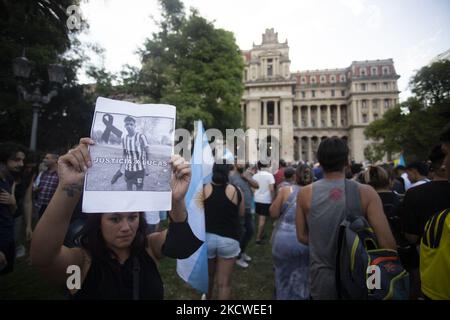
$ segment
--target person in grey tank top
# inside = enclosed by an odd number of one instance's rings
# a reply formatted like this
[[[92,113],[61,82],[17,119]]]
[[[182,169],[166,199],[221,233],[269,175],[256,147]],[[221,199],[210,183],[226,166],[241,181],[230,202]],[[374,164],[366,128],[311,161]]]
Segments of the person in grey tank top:
[[[296,227],[298,240],[304,244],[309,244],[310,254],[310,290],[311,298],[320,300],[331,299],[337,299],[337,295],[335,279],[335,269],[337,246],[337,237],[339,226],[345,216],[345,168],[348,164],[348,147],[344,141],[336,137],[332,137],[322,141],[318,148],[317,157],[324,171],[324,179],[318,181],[301,189],[297,198]],[[359,197],[354,197],[358,203],[353,204],[360,209],[361,214],[366,216],[375,233],[382,248],[396,249],[396,244],[383,211],[381,200],[375,190],[370,186],[348,180],[348,192],[359,193]]]

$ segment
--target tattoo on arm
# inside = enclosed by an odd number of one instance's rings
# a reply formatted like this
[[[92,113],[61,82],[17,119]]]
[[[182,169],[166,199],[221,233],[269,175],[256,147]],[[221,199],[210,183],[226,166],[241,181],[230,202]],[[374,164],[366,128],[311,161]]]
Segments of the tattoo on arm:
[[[71,184],[63,187],[63,189],[66,193],[68,197],[73,197],[75,196],[75,192],[81,193],[83,189],[83,186],[79,184]]]

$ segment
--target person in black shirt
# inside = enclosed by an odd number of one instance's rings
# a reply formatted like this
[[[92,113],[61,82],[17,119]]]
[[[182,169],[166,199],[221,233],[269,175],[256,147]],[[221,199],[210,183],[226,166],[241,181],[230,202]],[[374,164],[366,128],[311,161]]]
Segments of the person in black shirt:
[[[432,150],[429,156],[431,163],[431,168],[433,179],[431,182],[409,189],[405,196],[404,203],[402,210],[402,215],[404,223],[404,229],[405,235],[410,243],[418,244],[422,236],[425,225],[429,218],[438,211],[440,211],[450,206],[450,184],[447,179],[446,169],[443,165],[443,161],[446,155],[442,152],[441,145],[437,145]]]
[[[240,189],[229,183],[229,175],[230,165],[214,163],[213,170],[212,182],[204,186],[203,192],[205,215],[206,240],[208,255],[208,263],[209,285],[207,298],[211,300],[214,286],[214,279],[217,275],[218,291],[218,300],[225,300],[230,299],[231,295],[231,276],[236,259],[240,252],[240,227],[239,216],[244,216],[245,210],[245,200]]]
[[[400,197],[395,192],[391,190],[391,186],[392,182],[387,171],[382,166],[371,166],[363,173],[363,183],[370,185],[376,190],[382,201],[384,212],[387,218],[393,234],[398,245],[403,242],[401,232],[399,211],[400,205]]]
[[[434,214],[450,206],[450,184],[446,178],[446,169],[442,167],[445,156],[440,147],[434,147],[430,155],[430,160],[432,161],[433,181],[408,189],[406,193],[401,209],[401,214],[403,229],[406,238],[410,243],[418,248],[427,220]],[[414,260],[412,258],[410,274],[412,281],[411,286],[412,298],[420,297],[419,258],[417,249],[414,253]]]
[[[14,234],[14,215],[17,209],[17,204],[15,196],[15,181],[12,173],[16,172],[19,173],[23,167],[25,156],[24,149],[19,145],[9,142],[0,144],[0,252],[2,253],[0,256],[0,275],[12,272],[14,264],[16,253]]]
[[[79,266],[81,286],[68,287],[73,299],[163,299],[163,285],[157,267],[157,262],[165,256],[182,259],[187,258],[199,248],[202,242],[196,238],[188,224],[184,200],[190,181],[191,167],[178,155],[172,156],[171,162],[173,170],[172,184],[172,210],[170,214],[172,221],[169,225],[169,229],[146,236],[145,234],[146,222],[142,212],[130,212],[95,214],[90,214],[81,241],[81,247],[69,248],[63,245],[72,213],[80,197],[86,171],[92,164],[87,146],[95,143],[89,138],[81,138],[79,146],[60,158],[58,164],[59,184],[52,199],[34,231],[31,247],[31,263],[49,278],[68,283],[67,269],[72,266]]]

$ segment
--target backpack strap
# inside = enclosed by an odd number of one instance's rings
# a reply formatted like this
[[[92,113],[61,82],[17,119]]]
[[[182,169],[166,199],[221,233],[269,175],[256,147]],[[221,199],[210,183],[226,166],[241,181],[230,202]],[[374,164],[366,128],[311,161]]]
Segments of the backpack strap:
[[[358,183],[345,179],[344,182],[345,204],[345,211],[346,217],[353,216],[362,215],[360,198],[359,189]],[[346,227],[350,224],[345,218],[339,227],[338,238],[336,259],[335,272],[335,277],[338,300],[342,300],[342,292],[341,281],[340,272],[341,274],[340,265],[340,258],[342,245]]]

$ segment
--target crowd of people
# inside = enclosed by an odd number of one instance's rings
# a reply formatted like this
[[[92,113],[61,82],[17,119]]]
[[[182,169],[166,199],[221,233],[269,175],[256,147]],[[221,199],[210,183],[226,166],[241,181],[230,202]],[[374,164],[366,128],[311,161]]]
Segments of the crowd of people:
[[[336,257],[339,227],[346,216],[347,200],[367,220],[377,239],[379,247],[397,252],[403,267],[409,274],[409,299],[450,299],[450,215],[450,123],[444,130],[427,158],[411,162],[404,166],[387,163],[361,165],[349,162],[349,150],[344,140],[334,137],[325,139],[320,143],[317,153],[317,163],[287,163],[281,159],[276,169],[270,164],[259,162],[255,165],[229,164],[225,161],[213,164],[211,183],[204,185],[202,198],[205,215],[209,284],[207,299],[245,298],[233,295],[231,283],[235,266],[242,268],[252,268],[252,259],[247,252],[251,240],[255,245],[271,249],[273,261],[275,283],[274,300],[339,299],[336,278]],[[189,228],[184,200],[190,180],[190,165],[177,155],[172,158],[173,175],[172,180],[173,208],[171,212],[128,212],[82,215],[80,201],[85,172],[91,165],[87,146],[95,142],[84,137],[78,145],[62,156],[52,151],[46,154],[40,167],[37,156],[15,143],[1,143],[0,151],[0,276],[13,271],[15,259],[24,255],[24,242],[31,240],[31,261],[42,273],[57,280],[63,280],[68,265],[80,265],[82,272],[82,289],[68,291],[68,297],[75,299],[163,299],[163,284],[156,265],[162,257],[186,258],[202,245]],[[169,218],[168,230],[162,230],[159,220]],[[267,226],[272,224],[272,233],[268,235]],[[353,196],[347,199],[348,191]]]

